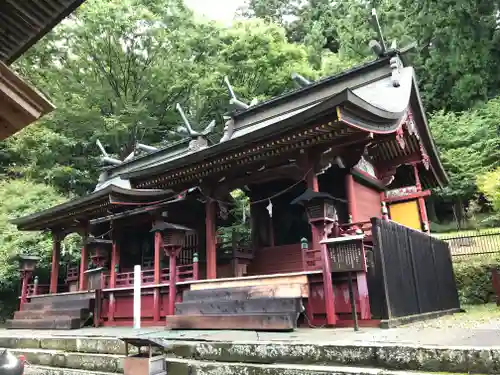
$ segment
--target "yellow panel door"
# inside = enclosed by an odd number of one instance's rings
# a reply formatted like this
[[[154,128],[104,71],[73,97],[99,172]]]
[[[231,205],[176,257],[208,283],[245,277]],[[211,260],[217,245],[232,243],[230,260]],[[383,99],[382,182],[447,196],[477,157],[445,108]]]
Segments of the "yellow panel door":
[[[418,200],[412,200],[404,202],[391,204],[389,206],[390,219],[398,223],[417,230],[422,230],[418,204]]]

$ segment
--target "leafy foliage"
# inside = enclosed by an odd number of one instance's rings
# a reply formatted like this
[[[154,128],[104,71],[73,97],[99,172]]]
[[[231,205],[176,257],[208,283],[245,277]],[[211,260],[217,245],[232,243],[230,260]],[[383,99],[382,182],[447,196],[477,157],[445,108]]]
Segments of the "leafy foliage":
[[[492,208],[496,213],[492,219],[496,221],[500,222],[500,166],[494,170],[486,173],[483,175],[479,176],[478,181],[479,189],[486,197],[491,204]]]
[[[500,260],[496,259],[492,259],[487,261],[480,261],[482,260],[454,263],[454,272],[461,305],[462,304],[483,304],[493,301],[495,294],[492,285],[491,273],[492,269],[500,266]]]
[[[26,180],[19,179],[0,182],[0,227],[0,302],[0,320],[11,312],[16,306],[20,277],[16,256],[20,254],[35,255],[41,258],[37,272],[47,275],[49,265],[51,261],[52,240],[49,233],[29,232],[20,231],[9,221],[15,218],[29,214],[35,211],[46,209],[67,199],[56,192],[53,188],[43,184],[34,183]],[[65,249],[69,252],[75,248],[78,240],[73,238],[65,243]]]
[[[441,151],[441,157],[445,168],[450,177],[451,182],[444,192],[445,197],[452,199],[460,198],[466,200],[471,200],[477,191],[476,182],[476,176],[480,175],[491,169],[500,165],[500,138],[497,134],[500,121],[500,98],[496,98],[483,105],[469,111],[456,113],[440,111],[433,115],[430,120],[430,125],[438,146]]]

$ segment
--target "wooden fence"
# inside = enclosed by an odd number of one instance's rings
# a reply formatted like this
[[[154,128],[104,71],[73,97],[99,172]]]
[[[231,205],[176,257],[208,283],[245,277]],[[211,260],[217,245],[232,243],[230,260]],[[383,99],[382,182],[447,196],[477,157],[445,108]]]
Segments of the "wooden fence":
[[[373,246],[373,260],[374,266],[369,269],[368,277],[372,314],[381,319],[386,319],[459,308],[459,301],[453,271],[452,261],[448,243],[419,231],[414,230],[390,221],[372,218]]]

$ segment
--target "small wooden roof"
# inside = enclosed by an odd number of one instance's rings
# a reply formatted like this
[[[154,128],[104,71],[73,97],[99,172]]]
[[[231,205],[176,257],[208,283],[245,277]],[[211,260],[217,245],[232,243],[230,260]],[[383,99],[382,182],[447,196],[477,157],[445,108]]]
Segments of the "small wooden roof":
[[[40,93],[28,84],[8,67],[0,61],[0,140],[5,139],[35,121],[55,108],[53,104]]]
[[[75,10],[85,0],[2,0],[0,3],[0,61],[10,64],[18,58],[29,48],[51,30],[63,19]]]
[[[88,223],[92,219],[99,218],[114,213],[131,209],[135,207],[145,206],[157,204],[174,198],[178,195],[169,190],[157,190],[153,189],[147,190],[121,188],[114,185],[110,185],[100,190],[83,197],[77,198],[50,208],[46,210],[13,220],[12,223],[17,226],[19,230],[51,230],[62,231],[72,227],[81,226]]]

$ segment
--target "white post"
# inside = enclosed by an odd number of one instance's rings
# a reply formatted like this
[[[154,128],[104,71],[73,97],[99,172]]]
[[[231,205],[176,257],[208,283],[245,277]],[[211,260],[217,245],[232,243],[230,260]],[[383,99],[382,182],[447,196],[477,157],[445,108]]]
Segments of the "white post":
[[[141,283],[142,279],[141,274],[141,265],[134,265],[134,283],[133,306],[134,326],[135,330],[141,328]]]

